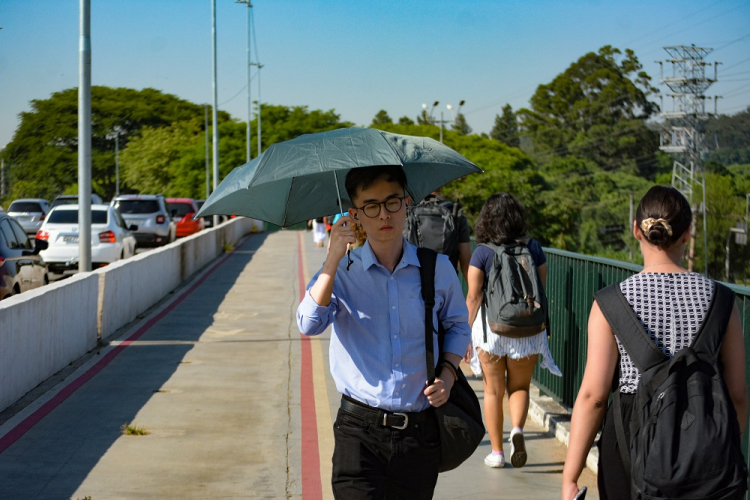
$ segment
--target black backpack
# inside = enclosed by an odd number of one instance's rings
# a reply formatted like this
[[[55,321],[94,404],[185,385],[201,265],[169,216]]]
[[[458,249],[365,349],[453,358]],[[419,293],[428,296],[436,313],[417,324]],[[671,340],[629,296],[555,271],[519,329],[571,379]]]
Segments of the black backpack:
[[[492,266],[488,275],[482,301],[482,315],[485,344],[487,340],[487,328],[485,317],[489,322],[489,328],[494,333],[508,337],[517,338],[533,336],[543,331],[547,325],[547,300],[536,265],[528,248],[528,239],[523,239],[516,242],[498,246],[487,243],[480,244],[491,249],[494,253]]]
[[[741,450],[739,426],[736,413],[723,379],[718,355],[734,303],[734,292],[717,282],[706,318],[690,346],[679,350],[671,359],[662,353],[649,336],[617,284],[604,288],[595,294],[596,301],[612,329],[641,373],[636,393],[630,428],[630,443],[626,441],[618,389],[614,395],[615,426],[618,444],[625,469],[630,471],[632,499],[740,499],[747,489],[747,470]]]
[[[403,234],[410,243],[418,247],[429,248],[437,252],[448,256],[454,267],[457,265],[459,252],[458,248],[459,242],[458,221],[460,205],[431,195],[408,210]]]

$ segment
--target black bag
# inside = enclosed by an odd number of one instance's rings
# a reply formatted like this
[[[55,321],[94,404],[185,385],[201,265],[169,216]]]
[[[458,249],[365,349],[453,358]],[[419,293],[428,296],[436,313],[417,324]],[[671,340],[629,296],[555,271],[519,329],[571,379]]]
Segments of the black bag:
[[[489,328],[494,333],[513,338],[521,338],[535,335],[543,331],[547,326],[547,298],[536,265],[528,248],[528,239],[522,239],[515,242],[498,246],[487,243],[480,244],[489,248],[494,252],[492,265],[487,279],[482,302],[482,318],[485,344],[487,340],[487,318],[489,321]]]
[[[722,377],[718,355],[734,303],[734,292],[717,282],[705,320],[691,345],[678,351],[671,359],[662,353],[649,336],[616,283],[595,293],[596,301],[612,329],[641,373],[630,424],[630,443],[626,442],[620,402],[620,390],[614,392],[615,425],[618,444],[625,469],[630,471],[632,499],[741,499],[747,488],[747,470],[741,450],[739,426],[735,410]]]
[[[457,366],[456,370],[458,378],[452,387],[448,402],[435,409],[440,431],[441,449],[439,472],[445,472],[456,468],[473,454],[485,435],[485,429],[483,425],[481,408],[477,397],[462,371]],[[434,332],[433,315],[435,292],[434,282],[437,254],[430,249],[418,248],[417,252],[420,263],[420,271],[422,286],[422,294],[425,304],[425,337],[427,369],[429,385],[435,381],[433,337]],[[440,347],[445,332],[439,323],[438,333]]]
[[[455,268],[458,262],[459,252],[459,240],[458,221],[460,205],[440,198],[434,195],[430,195],[419,203],[408,210],[403,234],[410,243],[418,247],[430,248],[436,252],[447,255]]]

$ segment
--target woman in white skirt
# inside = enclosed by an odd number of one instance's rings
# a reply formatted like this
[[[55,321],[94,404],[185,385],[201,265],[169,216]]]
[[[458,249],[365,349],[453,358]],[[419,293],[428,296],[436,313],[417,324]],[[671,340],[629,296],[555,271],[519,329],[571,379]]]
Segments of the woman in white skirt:
[[[327,236],[325,220],[325,216],[314,220],[313,220],[312,224],[314,244],[318,247],[323,247]]]
[[[527,458],[523,434],[523,429],[528,413],[531,378],[539,356],[542,356],[541,366],[556,375],[561,376],[561,372],[555,364],[548,347],[546,331],[524,338],[510,338],[488,331],[485,343],[482,318],[479,313],[487,278],[493,263],[494,250],[485,246],[479,246],[472,255],[467,280],[468,285],[467,304],[472,332],[472,342],[466,355],[475,375],[482,375],[484,383],[484,408],[486,424],[493,450],[485,459],[485,464],[494,468],[502,468],[505,464],[503,441],[503,396],[508,393],[512,429],[509,439],[511,447],[511,464],[517,468],[525,465]],[[485,203],[479,215],[475,228],[476,242],[498,245],[514,242],[526,234],[524,209],[520,202],[509,193],[498,193],[490,197]],[[530,238],[527,245],[537,268],[542,284],[546,282],[547,264],[540,243]]]

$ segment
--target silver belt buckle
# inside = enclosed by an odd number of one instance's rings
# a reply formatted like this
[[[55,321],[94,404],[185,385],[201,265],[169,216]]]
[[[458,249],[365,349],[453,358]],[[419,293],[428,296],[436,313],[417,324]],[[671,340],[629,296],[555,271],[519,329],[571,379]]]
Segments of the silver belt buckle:
[[[407,428],[408,424],[408,414],[404,413],[393,412],[392,415],[397,416],[403,416],[404,418],[404,424],[400,426],[392,425],[391,427],[399,430],[403,430]],[[387,414],[384,414],[383,423],[384,426],[388,426],[386,425],[387,419]]]

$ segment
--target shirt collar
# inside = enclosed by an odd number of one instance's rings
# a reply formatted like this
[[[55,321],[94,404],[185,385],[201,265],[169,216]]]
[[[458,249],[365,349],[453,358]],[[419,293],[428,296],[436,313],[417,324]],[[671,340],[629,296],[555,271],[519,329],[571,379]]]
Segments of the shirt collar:
[[[403,250],[403,254],[401,260],[394,271],[409,265],[420,266],[419,260],[417,256],[416,247],[408,242],[405,238],[402,238]],[[362,248],[361,256],[363,268],[367,270],[374,265],[384,267],[378,261],[372,250],[369,239]]]

